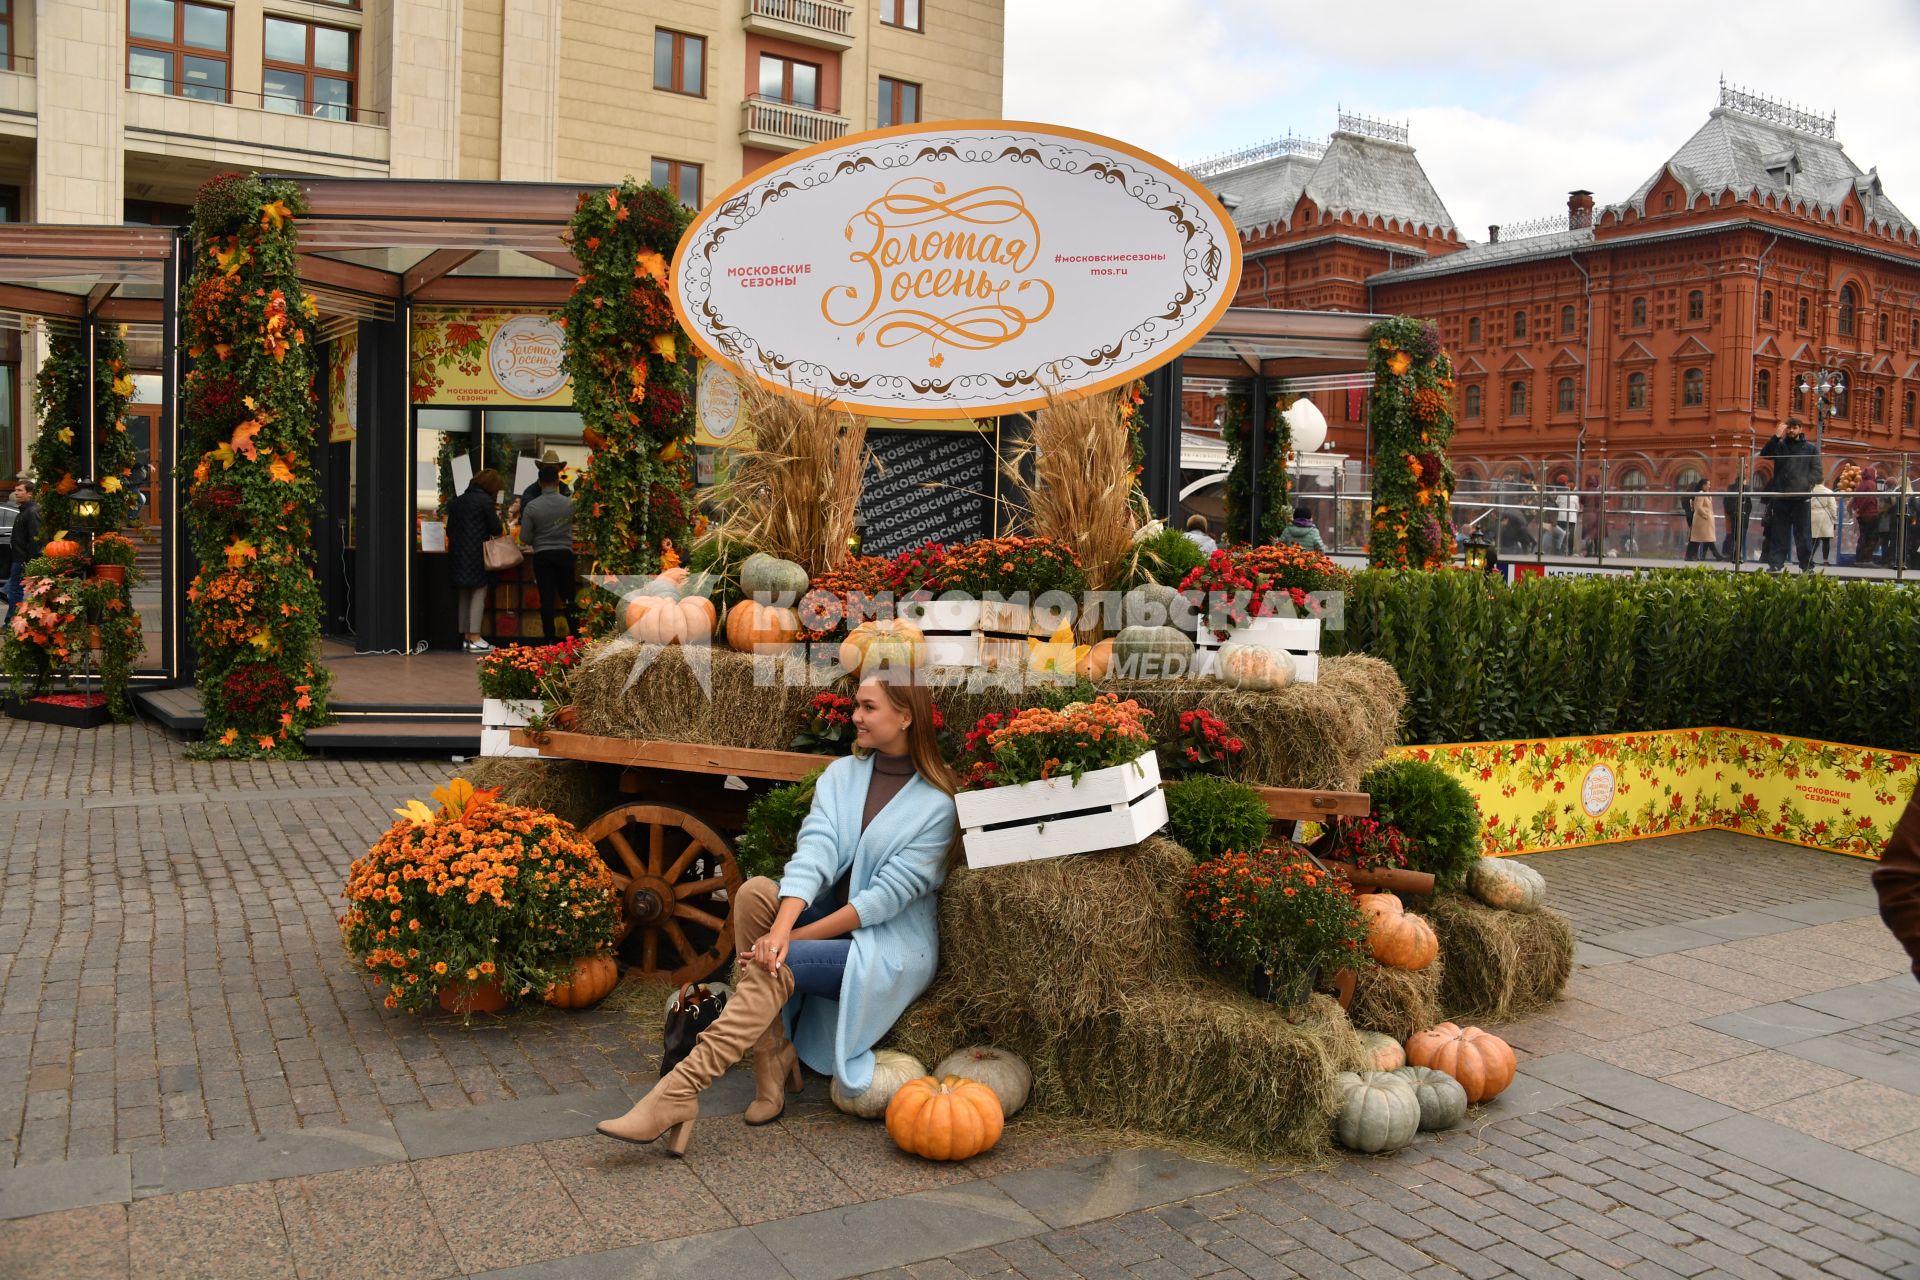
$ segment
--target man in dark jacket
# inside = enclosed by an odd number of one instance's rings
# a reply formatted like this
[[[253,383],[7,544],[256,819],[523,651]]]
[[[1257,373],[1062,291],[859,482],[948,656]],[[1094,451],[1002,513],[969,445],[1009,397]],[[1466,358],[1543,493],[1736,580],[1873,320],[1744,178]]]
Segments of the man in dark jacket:
[[[1806,440],[1804,431],[1797,420],[1782,421],[1759,456],[1773,460],[1773,473],[1769,485],[1768,512],[1769,520],[1765,554],[1768,571],[1783,571],[1791,550],[1803,573],[1810,572],[1812,563],[1811,491],[1819,478],[1820,466],[1817,448]]]
[[[1916,978],[1920,978],[1920,791],[1916,791],[1881,856],[1880,864],[1872,874],[1872,882],[1879,898],[1879,910],[1884,923],[1909,953]]]
[[[23,599],[23,576],[26,563],[39,556],[44,541],[37,504],[33,499],[30,485],[24,480],[18,480],[12,492],[12,500],[17,509],[10,536],[11,562],[4,588],[6,607],[3,625],[10,623],[16,609]]]

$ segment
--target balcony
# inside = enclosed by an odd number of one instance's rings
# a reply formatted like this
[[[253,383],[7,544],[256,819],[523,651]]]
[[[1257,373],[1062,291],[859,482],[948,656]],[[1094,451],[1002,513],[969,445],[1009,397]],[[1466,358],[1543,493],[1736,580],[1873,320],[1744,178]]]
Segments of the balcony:
[[[850,122],[846,117],[762,97],[749,97],[743,103],[740,139],[744,146],[782,152],[795,150],[819,143],[837,141],[848,134]]]
[[[746,31],[834,50],[846,50],[854,44],[853,6],[833,0],[748,0],[743,22]]]

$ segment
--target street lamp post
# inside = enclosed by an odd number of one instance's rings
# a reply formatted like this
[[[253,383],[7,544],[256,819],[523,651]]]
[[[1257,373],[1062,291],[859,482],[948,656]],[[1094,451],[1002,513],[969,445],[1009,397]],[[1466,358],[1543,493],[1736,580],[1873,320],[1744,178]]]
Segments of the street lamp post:
[[[1847,393],[1848,385],[1845,370],[1836,368],[1822,369],[1802,374],[1798,388],[1802,395],[1812,393],[1815,399],[1816,429],[1816,455],[1820,460],[1821,474],[1825,475],[1824,442],[1825,423],[1833,414],[1838,399]]]

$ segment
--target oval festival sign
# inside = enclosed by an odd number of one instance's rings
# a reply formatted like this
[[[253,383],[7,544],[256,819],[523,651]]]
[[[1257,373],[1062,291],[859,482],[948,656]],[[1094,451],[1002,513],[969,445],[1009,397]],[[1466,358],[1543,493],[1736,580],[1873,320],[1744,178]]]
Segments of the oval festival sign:
[[[1237,233],[1214,197],[1183,171],[1142,151],[1096,135],[1042,125],[995,121],[884,129],[806,150],[733,186],[701,212],[680,243],[673,270],[673,301],[683,326],[706,355],[771,386],[827,396],[853,410],[894,418],[984,416],[1039,407],[1049,392],[1070,397],[1116,386],[1174,357],[1204,336],[1232,300],[1242,263]]]

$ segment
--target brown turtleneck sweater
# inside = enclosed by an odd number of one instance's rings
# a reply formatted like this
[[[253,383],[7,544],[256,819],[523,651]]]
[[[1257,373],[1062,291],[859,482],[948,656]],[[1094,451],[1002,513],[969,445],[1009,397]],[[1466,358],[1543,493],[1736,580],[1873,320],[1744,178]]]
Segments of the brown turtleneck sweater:
[[[914,775],[915,769],[910,754],[889,755],[876,752],[869,756],[873,766],[863,808],[861,827],[863,833],[869,824]],[[846,906],[850,900],[850,869],[835,883],[833,897],[837,906]]]

